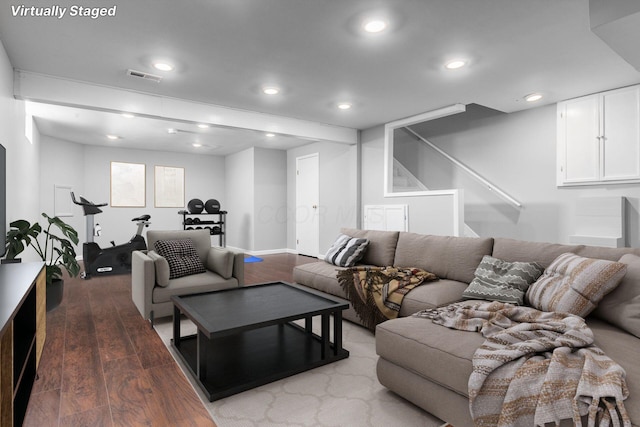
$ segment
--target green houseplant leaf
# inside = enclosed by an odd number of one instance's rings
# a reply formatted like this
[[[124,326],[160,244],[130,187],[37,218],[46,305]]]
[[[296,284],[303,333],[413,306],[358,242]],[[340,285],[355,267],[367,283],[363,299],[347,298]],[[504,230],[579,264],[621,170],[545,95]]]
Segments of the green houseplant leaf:
[[[17,220],[10,223],[10,228],[7,232],[6,259],[13,259],[30,245],[46,265],[46,278],[48,285],[54,279],[62,278],[62,267],[66,270],[72,278],[80,273],[80,266],[76,259],[75,247],[78,243],[78,233],[74,228],[58,217],[51,217],[42,212],[43,217],[47,219],[48,224],[45,230],[37,223],[32,224],[25,220]],[[40,239],[41,235],[45,238]]]

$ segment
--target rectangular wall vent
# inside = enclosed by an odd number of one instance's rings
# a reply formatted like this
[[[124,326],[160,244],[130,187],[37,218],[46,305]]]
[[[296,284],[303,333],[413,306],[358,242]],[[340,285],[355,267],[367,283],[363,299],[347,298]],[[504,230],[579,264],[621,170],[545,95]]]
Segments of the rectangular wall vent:
[[[160,76],[131,69],[130,69],[128,70],[127,71],[127,75],[132,77],[139,78],[151,81],[158,83],[162,81],[162,76]]]

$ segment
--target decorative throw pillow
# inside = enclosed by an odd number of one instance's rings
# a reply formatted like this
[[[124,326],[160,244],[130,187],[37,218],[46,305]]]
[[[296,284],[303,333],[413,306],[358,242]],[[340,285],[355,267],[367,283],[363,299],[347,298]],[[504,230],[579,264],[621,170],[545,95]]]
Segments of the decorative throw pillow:
[[[599,303],[593,315],[602,319],[640,338],[640,257],[633,254],[625,254],[618,261],[628,266],[626,274],[618,286],[609,294],[604,297]]]
[[[166,259],[169,265],[170,275],[169,279],[172,279],[205,272],[206,270],[198,255],[194,244],[191,239],[176,239],[174,240],[159,240],[155,242],[155,248],[158,253]]]
[[[500,259],[485,255],[475,271],[475,277],[467,288],[462,294],[463,298],[472,299],[481,299],[523,305],[525,292],[528,288],[542,273],[544,269],[538,263],[532,262],[508,262]]]
[[[601,299],[618,285],[626,272],[626,265],[619,262],[581,257],[572,253],[564,253],[557,257],[548,267],[539,279],[529,287],[526,297],[531,306],[540,310],[550,312],[554,311],[569,313],[584,317],[594,310]]]
[[[325,261],[338,266],[347,267],[351,267],[362,258],[369,243],[369,239],[357,238],[351,237],[340,233],[338,237],[325,255]]]
[[[154,262],[156,282],[157,286],[165,287],[169,285],[170,269],[167,260],[156,252],[151,250],[146,253]]]

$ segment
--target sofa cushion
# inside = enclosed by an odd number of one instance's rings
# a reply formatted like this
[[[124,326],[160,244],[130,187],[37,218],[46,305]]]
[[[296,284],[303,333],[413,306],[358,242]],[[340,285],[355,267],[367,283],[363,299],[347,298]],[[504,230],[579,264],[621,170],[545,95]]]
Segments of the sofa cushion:
[[[172,279],[205,272],[206,270],[196,251],[195,245],[191,239],[176,239],[174,240],[159,240],[155,242],[155,248],[158,253],[166,259],[169,265],[170,273],[170,279]]]
[[[231,251],[215,247],[210,247],[208,255],[206,265],[208,269],[218,274],[223,278],[228,279],[232,277],[235,254]]]
[[[576,253],[584,249],[584,245],[568,245],[537,242],[531,242],[505,238],[495,238],[494,241],[492,256],[506,261],[535,262],[546,268],[561,254],[569,252]]]
[[[637,338],[610,324],[592,316],[586,320],[587,325],[593,331],[594,337],[594,344],[603,350],[605,354],[622,367],[626,373],[626,381],[629,392],[629,396],[624,402],[625,408],[634,426],[640,425],[640,365],[637,361],[640,353],[640,338]]]
[[[344,234],[339,234],[337,238],[327,252],[324,259],[326,262],[343,267],[352,267],[363,257],[369,243],[368,239],[351,237]]]
[[[171,296],[189,295],[199,293],[215,291],[238,287],[238,280],[235,278],[225,279],[213,272],[209,271],[202,273],[186,276],[180,278],[172,279],[167,287],[154,287],[152,297],[152,301],[156,304],[170,301]]]
[[[337,272],[345,269],[342,267],[338,267],[323,261],[297,265],[293,270],[293,281],[326,293],[346,299],[348,298],[341,286],[340,286],[336,277]]]
[[[478,333],[450,329],[433,323],[430,319],[411,317],[403,317],[378,324],[376,331],[376,351],[379,356],[391,362],[458,393],[464,396],[468,396],[468,382],[472,369],[472,360],[474,352],[486,339]]]
[[[412,233],[401,232],[398,239],[395,256],[395,265],[399,267],[418,267],[434,273],[439,277],[469,283],[473,280],[475,271],[484,255],[491,255],[493,243],[493,238],[473,238],[446,236],[424,235]]]
[[[542,273],[544,269],[538,264],[534,262],[509,262],[487,255],[485,255],[476,270],[474,278],[468,287],[463,293],[463,297],[469,299],[479,299],[509,303],[522,305],[524,301],[524,295],[528,288]]]
[[[462,293],[468,287],[467,283],[446,279],[440,279],[440,280],[426,283],[411,290],[403,299],[399,314],[402,317],[409,316],[419,311],[438,307],[462,300]]]
[[[537,281],[530,286],[526,294],[527,300],[531,306],[544,311],[555,311],[571,313],[584,317],[594,310],[600,300],[617,286],[626,272],[626,265],[620,262],[581,257],[571,253],[565,253],[556,258]]]
[[[601,300],[593,313],[594,316],[609,322],[634,335],[640,338],[640,257],[633,254],[625,254],[618,261],[627,265],[627,272],[618,286]]]
[[[397,242],[399,233],[394,231],[362,230],[347,228],[342,228],[341,233],[352,237],[363,238],[369,240],[369,244],[361,261],[363,264],[379,266],[390,266],[395,265],[394,260]]]
[[[159,286],[165,287],[169,285],[170,270],[168,262],[164,257],[160,256],[157,252],[153,251],[148,251],[147,254],[154,262],[156,284]]]

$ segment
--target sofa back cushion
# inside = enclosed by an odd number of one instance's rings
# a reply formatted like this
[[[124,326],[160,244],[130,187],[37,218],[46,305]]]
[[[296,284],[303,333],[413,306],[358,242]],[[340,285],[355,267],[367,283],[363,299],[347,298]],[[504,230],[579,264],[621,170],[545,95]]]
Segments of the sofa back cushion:
[[[594,316],[604,320],[640,338],[640,257],[633,254],[626,254],[621,257],[619,261],[627,266],[627,272],[618,287],[602,299],[593,313]]]
[[[510,262],[535,262],[546,268],[561,254],[569,252],[583,255],[578,252],[584,249],[584,245],[568,245],[537,242],[524,241],[506,238],[495,238],[492,256]]]
[[[390,266],[394,265],[394,259],[399,232],[393,231],[362,230],[347,228],[342,228],[341,233],[351,237],[366,239],[370,242],[360,262],[364,264],[379,266]]]
[[[396,249],[394,265],[401,267],[418,267],[434,273],[439,277],[469,283],[473,280],[475,271],[485,255],[492,255],[493,238],[477,238],[446,236],[426,235],[404,232],[400,232]]]
[[[200,230],[151,230],[147,231],[147,247],[154,250],[156,241],[161,240],[190,239],[193,241],[198,256],[204,265],[207,259],[208,253],[211,246],[211,236],[209,230],[204,229]]]

